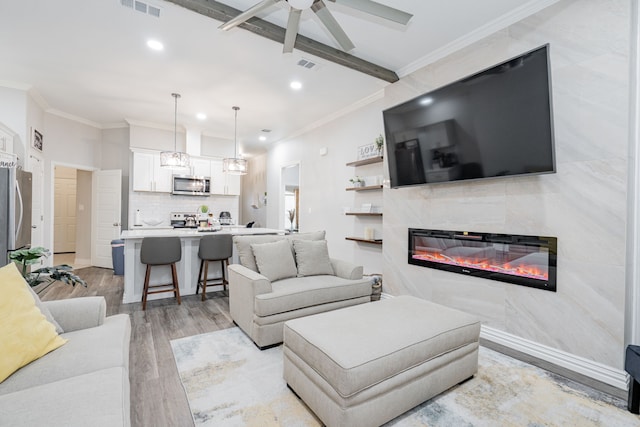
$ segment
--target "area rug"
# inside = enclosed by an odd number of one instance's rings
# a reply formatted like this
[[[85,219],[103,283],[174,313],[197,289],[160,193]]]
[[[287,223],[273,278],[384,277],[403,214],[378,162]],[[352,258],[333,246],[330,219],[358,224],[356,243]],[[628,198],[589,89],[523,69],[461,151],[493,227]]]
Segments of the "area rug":
[[[531,427],[550,426],[598,426],[617,427],[640,426],[640,418],[626,411],[625,402],[483,347],[480,348],[478,374],[472,379],[447,391],[389,422],[386,426],[403,427],[426,426],[432,427],[449,426],[527,426]],[[182,383],[185,390],[196,426],[272,426],[295,427],[322,426],[322,424],[296,395],[288,389],[282,377],[282,345],[261,352],[238,327],[170,341]]]

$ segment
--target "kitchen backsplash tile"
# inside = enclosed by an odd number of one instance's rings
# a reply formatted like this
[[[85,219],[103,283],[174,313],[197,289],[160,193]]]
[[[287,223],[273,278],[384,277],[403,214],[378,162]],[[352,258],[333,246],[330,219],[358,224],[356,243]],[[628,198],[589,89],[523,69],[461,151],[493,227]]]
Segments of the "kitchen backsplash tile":
[[[170,226],[170,212],[191,212],[195,213],[201,205],[207,205],[216,218],[218,218],[221,211],[229,211],[235,224],[239,217],[239,198],[236,196],[214,196],[204,197],[184,196],[161,193],[131,192],[129,196],[129,228],[133,229],[134,219],[136,210],[140,210],[141,217],[143,226],[151,226],[144,221],[155,223],[162,221],[153,227],[166,227]]]

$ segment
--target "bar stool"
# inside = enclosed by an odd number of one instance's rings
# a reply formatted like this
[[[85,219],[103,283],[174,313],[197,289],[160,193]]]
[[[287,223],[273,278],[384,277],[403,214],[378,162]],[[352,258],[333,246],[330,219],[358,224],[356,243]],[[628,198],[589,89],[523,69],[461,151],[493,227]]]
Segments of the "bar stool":
[[[146,310],[147,295],[165,292],[172,292],[180,305],[181,300],[175,262],[181,261],[181,246],[179,237],[145,237],[142,241],[140,255],[141,262],[146,265],[146,270],[142,301],[142,309]],[[172,283],[169,284],[149,285],[150,274],[152,266],[161,266],[170,264],[172,273]],[[151,291],[154,288],[164,288]]]
[[[225,266],[229,265],[228,259],[232,256],[232,236],[229,234],[222,234],[207,236],[201,238],[199,248],[198,255],[201,260],[196,294],[199,292],[200,287],[202,287],[202,301],[205,301],[206,287],[208,282],[222,280],[220,283],[214,283],[218,285],[222,284],[225,291],[227,288],[228,282],[225,271]],[[221,263],[222,276],[215,278],[208,278],[208,270],[209,262],[220,261]]]

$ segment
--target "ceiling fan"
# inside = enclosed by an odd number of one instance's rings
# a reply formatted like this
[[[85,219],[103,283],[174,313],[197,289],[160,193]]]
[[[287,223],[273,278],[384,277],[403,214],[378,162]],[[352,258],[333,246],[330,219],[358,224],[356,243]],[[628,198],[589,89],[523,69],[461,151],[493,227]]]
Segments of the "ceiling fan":
[[[293,51],[298,30],[302,11],[310,8],[317,16],[344,51],[348,52],[355,47],[345,32],[330,12],[323,0],[284,0],[289,3],[290,9],[284,41],[283,53],[289,53]],[[413,15],[391,7],[369,0],[328,0],[328,1],[344,5],[391,21],[406,25]],[[228,30],[248,20],[267,8],[282,0],[263,0],[220,26],[221,30]]]

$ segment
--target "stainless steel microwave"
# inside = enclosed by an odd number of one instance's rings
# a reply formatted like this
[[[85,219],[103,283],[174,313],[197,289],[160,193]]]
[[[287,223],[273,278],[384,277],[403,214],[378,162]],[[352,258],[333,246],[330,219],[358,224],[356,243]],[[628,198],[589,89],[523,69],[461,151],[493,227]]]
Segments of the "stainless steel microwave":
[[[209,177],[181,175],[173,175],[172,190],[172,194],[180,195],[209,196],[210,192],[211,178]]]

